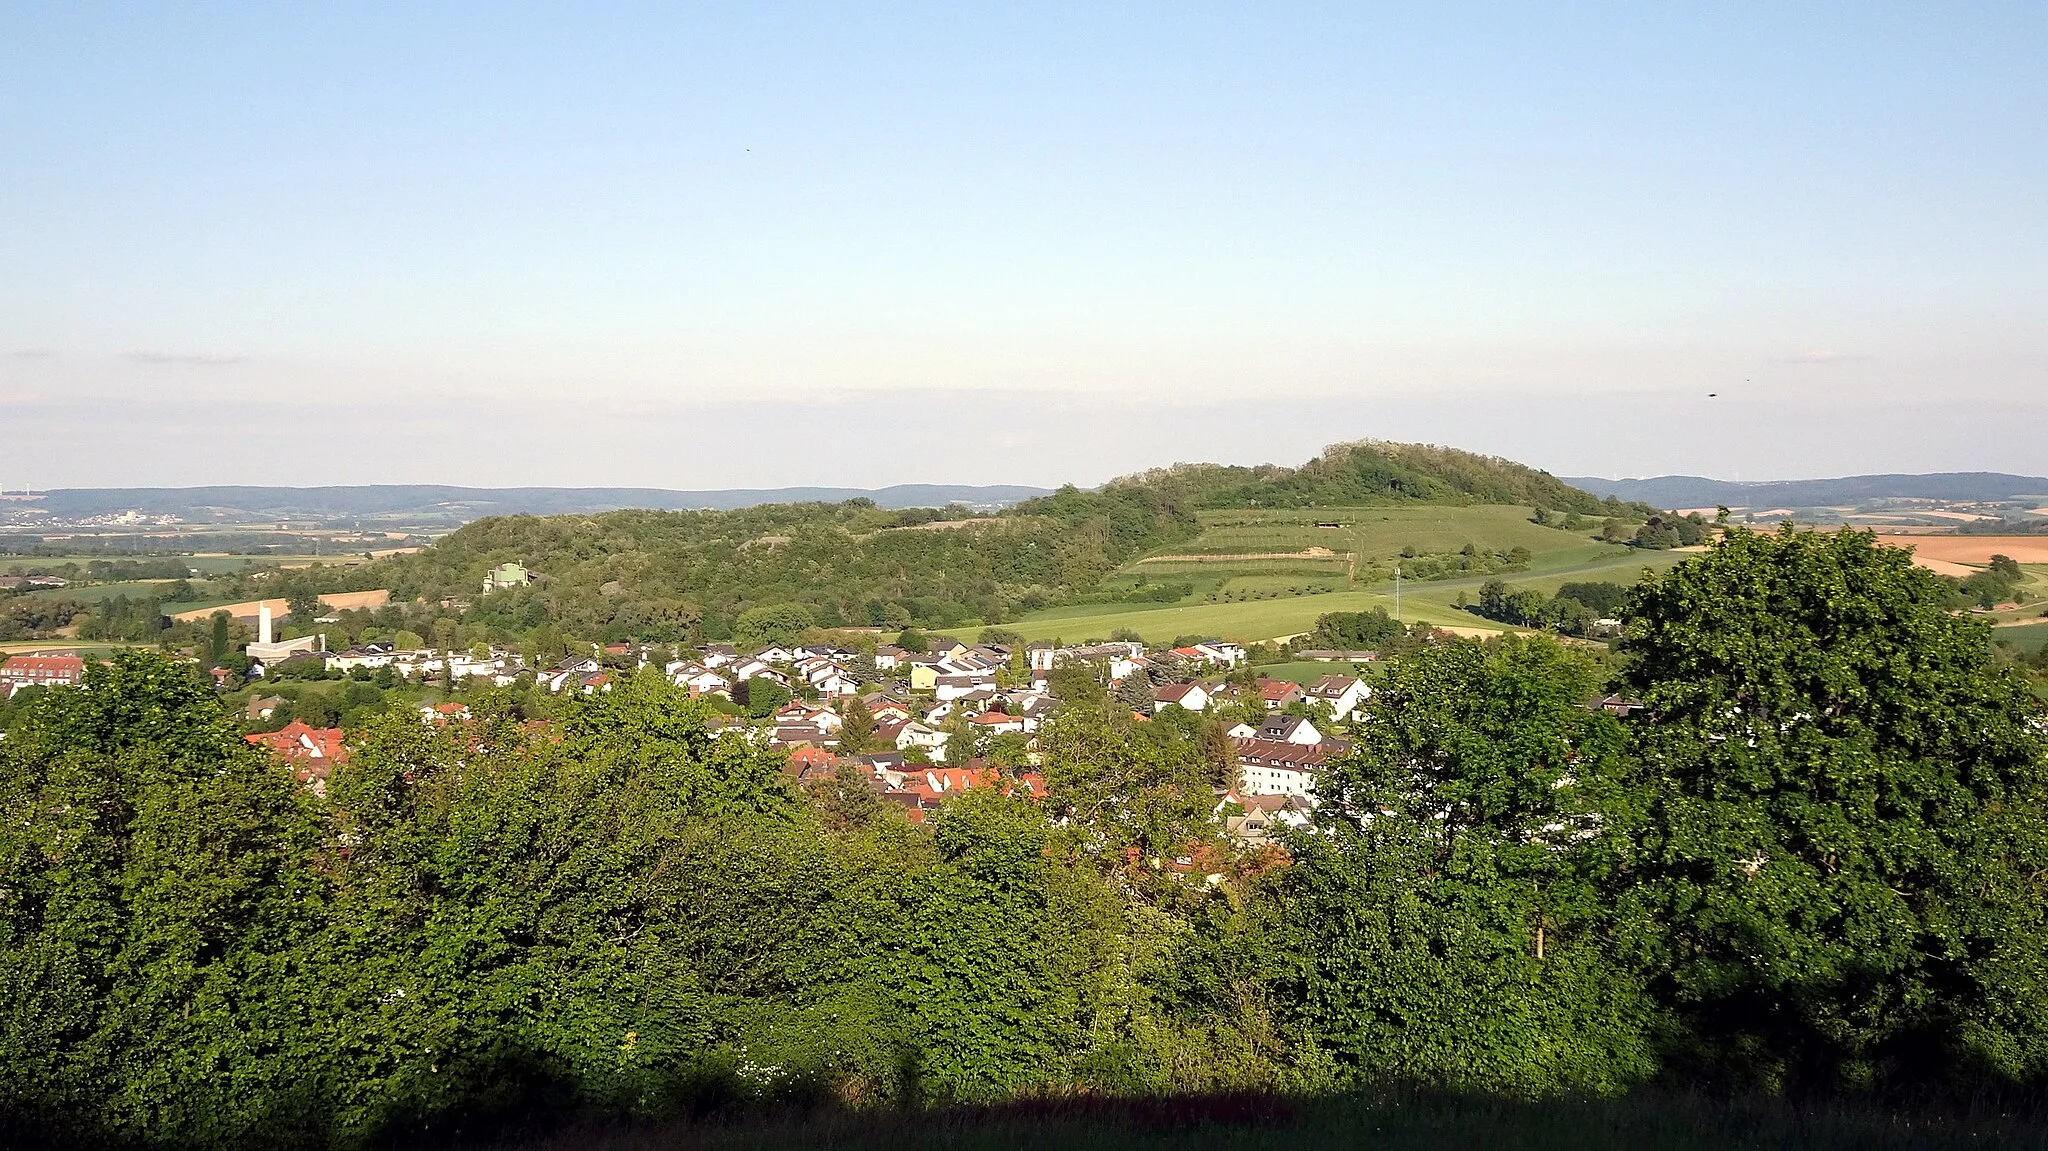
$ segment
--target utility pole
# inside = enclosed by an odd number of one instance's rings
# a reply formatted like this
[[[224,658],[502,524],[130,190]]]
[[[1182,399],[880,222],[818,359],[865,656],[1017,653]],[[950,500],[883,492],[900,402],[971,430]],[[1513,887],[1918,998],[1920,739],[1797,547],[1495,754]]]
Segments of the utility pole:
[[[1401,613],[1401,569],[1397,561],[1395,569],[1394,616],[1398,621]]]

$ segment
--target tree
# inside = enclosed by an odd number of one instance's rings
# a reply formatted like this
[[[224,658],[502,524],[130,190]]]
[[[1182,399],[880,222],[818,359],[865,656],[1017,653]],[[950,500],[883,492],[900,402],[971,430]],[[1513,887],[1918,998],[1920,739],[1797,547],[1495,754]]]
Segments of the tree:
[[[945,762],[951,767],[964,767],[981,754],[979,731],[964,710],[956,706],[947,718],[942,729],[947,737],[943,751]]]
[[[733,627],[733,642],[743,648],[758,648],[766,646],[789,646],[800,642],[807,631],[817,626],[816,618],[809,607],[801,604],[785,603],[752,608],[740,614]]]
[[[219,667],[226,660],[230,651],[229,642],[229,632],[230,616],[224,609],[212,613],[210,625],[208,661],[210,667]]]
[[[288,598],[288,611],[294,624],[300,627],[311,627],[315,621],[323,612],[323,607],[316,593],[306,589],[296,589]]]
[[[1697,1059],[1764,1082],[1857,1086],[1981,1073],[2016,1081],[2048,1073],[2048,986],[2031,973],[2048,969],[2048,919],[2038,877],[2048,870],[2048,834],[2040,815],[2048,790],[2037,704],[2014,675],[1991,661],[1982,625],[1949,615],[1940,581],[1867,532],[1795,533],[1771,534],[1733,529],[1703,556],[1639,584],[1630,606],[1628,687],[1647,703],[1651,720],[1635,731],[1656,785],[1649,818],[1646,898],[1669,932],[1657,958],[1662,995],[1685,1012],[1699,1036]]]
[[[928,651],[928,641],[924,632],[913,627],[906,627],[900,633],[897,640],[897,646],[907,653],[924,653]]]
[[[1498,579],[1489,579],[1481,587],[1479,605],[1480,614],[1490,619],[1504,620],[1508,612],[1508,589],[1505,583]]]
[[[1378,650],[1392,644],[1403,633],[1403,625],[1389,615],[1384,607],[1376,607],[1368,611],[1349,613],[1327,613],[1317,618],[1312,638],[1316,642],[1347,650]]]
[[[761,719],[769,717],[793,699],[790,689],[777,680],[766,676],[758,676],[745,681],[741,686],[742,698],[738,701],[752,718]]]
[[[213,692],[186,667],[131,650],[89,667],[85,690],[50,691],[0,749],[0,891],[5,891],[5,927],[0,934],[0,1012],[9,1039],[0,1045],[0,1092],[11,1118],[36,1116],[71,1126],[87,1143],[164,1142],[227,1145],[254,1139],[303,1079],[303,1042],[279,1047],[297,988],[282,976],[296,946],[315,932],[324,886],[310,863],[322,829],[293,780],[239,738]],[[208,1073],[231,1058],[232,1075]]]
[[[841,728],[838,738],[838,751],[845,755],[863,754],[873,750],[876,734],[876,726],[872,714],[866,705],[856,698],[849,698],[840,703],[838,713],[841,719]]]
[[[1149,715],[1153,712],[1156,700],[1155,687],[1142,671],[1133,671],[1115,682],[1110,693],[1116,702],[1132,712]]]
[[[1397,1076],[1473,1090],[1612,1092],[1653,1074],[1652,1008],[1641,979],[1614,956],[1612,896],[1623,889],[1630,771],[1623,732],[1613,718],[1581,706],[1600,681],[1590,662],[1547,638],[1509,638],[1484,645],[1467,640],[1421,649],[1395,663],[1367,710],[1373,737],[1330,766],[1320,781],[1320,833],[1292,843],[1298,858],[1260,908],[1263,953],[1289,1015],[1360,1080]]]

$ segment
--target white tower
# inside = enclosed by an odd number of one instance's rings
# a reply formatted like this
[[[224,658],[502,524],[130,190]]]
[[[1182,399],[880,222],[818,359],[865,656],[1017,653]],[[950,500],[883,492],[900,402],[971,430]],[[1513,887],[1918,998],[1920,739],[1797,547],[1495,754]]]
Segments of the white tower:
[[[259,604],[259,644],[270,645],[273,641],[272,618],[271,609],[267,601]]]

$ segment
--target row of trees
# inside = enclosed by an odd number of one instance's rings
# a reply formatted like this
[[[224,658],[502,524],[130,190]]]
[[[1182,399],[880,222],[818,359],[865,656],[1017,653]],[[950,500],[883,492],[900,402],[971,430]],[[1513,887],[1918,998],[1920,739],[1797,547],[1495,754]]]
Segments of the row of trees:
[[[1650,1080],[1824,1093],[2038,1087],[2048,1081],[2048,787],[2039,705],[1989,657],[1984,629],[1945,610],[1947,587],[1869,537],[1735,533],[1708,553],[1634,589],[1621,683],[1543,637],[1420,645],[1390,666],[1354,753],[1327,771],[1316,828],[1275,850],[1231,851],[1210,817],[1231,759],[1201,716],[1133,717],[1082,669],[1061,669],[1064,709],[1041,733],[1045,804],[970,788],[920,827],[895,814],[853,773],[799,793],[766,749],[709,735],[710,711],[652,675],[622,677],[612,692],[563,700],[556,724],[536,733],[487,699],[473,724],[434,729],[399,711],[373,724],[318,798],[248,748],[190,669],[135,654],[94,670],[90,690],[48,692],[0,748],[0,1093],[15,1129],[170,1146],[355,1145],[517,1110],[654,1116],[724,1098],[831,1097],[863,1103],[1005,1099],[1029,1092],[1323,1091],[1392,1080],[1522,1096],[1622,1090]],[[1625,720],[1585,706],[1616,685],[1647,705]]]

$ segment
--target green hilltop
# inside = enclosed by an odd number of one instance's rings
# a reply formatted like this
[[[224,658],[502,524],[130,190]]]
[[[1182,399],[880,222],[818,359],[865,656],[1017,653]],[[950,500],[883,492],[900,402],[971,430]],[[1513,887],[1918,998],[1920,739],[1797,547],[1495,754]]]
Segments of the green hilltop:
[[[468,620],[511,632],[551,625],[570,635],[669,642],[725,638],[738,614],[764,605],[801,604],[821,626],[959,626],[970,621],[997,623],[1100,593],[1105,580],[1137,559],[1195,541],[1205,529],[1202,513],[1221,510],[1418,505],[1516,505],[1587,514],[1634,514],[1618,501],[1605,501],[1519,463],[1437,446],[1360,442],[1338,445],[1299,467],[1184,464],[1114,480],[1093,491],[1070,486],[991,515],[879,508],[872,500],[766,505],[730,511],[619,511],[593,515],[491,517],[466,525],[422,553],[360,568],[355,578],[391,587],[402,599],[474,599]],[[479,594],[484,572],[507,560],[522,563],[545,578],[533,586]],[[1165,592],[1140,581],[1116,594],[1156,598]]]

